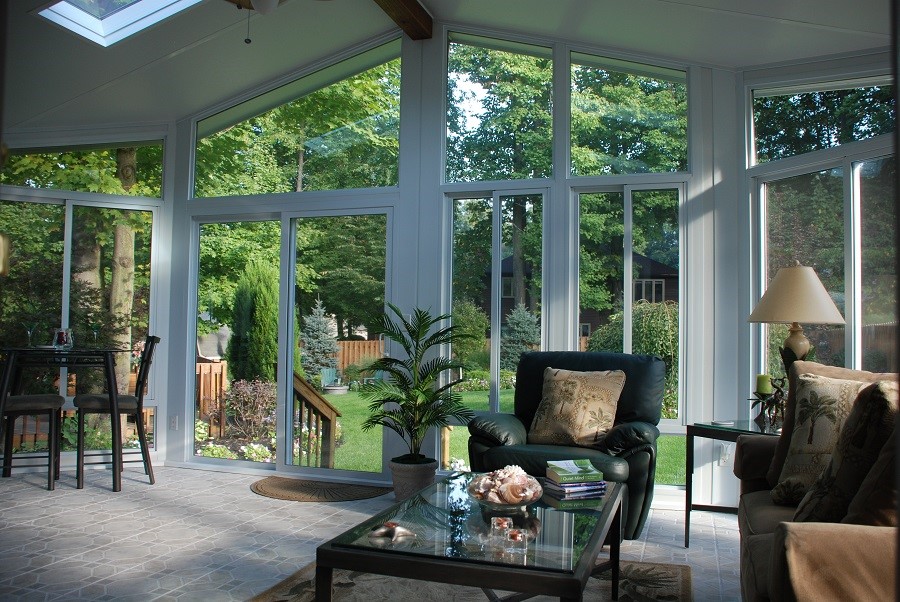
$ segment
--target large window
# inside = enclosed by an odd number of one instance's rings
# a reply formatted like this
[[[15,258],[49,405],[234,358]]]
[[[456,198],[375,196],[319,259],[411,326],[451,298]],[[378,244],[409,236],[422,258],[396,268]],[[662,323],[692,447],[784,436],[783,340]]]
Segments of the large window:
[[[194,441],[195,454],[202,457],[270,463],[277,459],[276,426],[280,234],[280,223],[276,221],[205,223],[200,228],[197,341]]]
[[[780,268],[794,265],[795,261],[814,268],[841,312],[845,314],[845,241],[843,210],[843,175],[841,169],[832,169],[783,179],[768,183],[765,190],[767,223],[766,232],[767,264],[767,281],[771,281]],[[812,358],[829,365],[844,365],[844,328],[828,325],[803,325],[805,333],[815,349]],[[768,370],[773,374],[779,375],[784,373],[778,349],[788,334],[788,325],[768,325],[770,346]]]
[[[400,78],[399,40],[382,46],[317,72],[199,122],[194,189],[195,197],[204,197],[394,186],[398,180]]]
[[[508,180],[549,177],[552,173],[552,62],[549,48],[451,33],[449,51],[446,181]]]
[[[0,347],[48,344],[52,342],[52,328],[71,327],[76,345],[112,347],[127,350],[117,355],[116,377],[120,392],[134,394],[136,362],[150,328],[151,245],[154,213],[150,208],[119,208],[104,204],[78,204],[60,201],[49,202],[0,201],[0,228],[11,240],[10,270],[0,286]],[[102,374],[95,370],[68,370],[50,373],[36,369],[22,380],[27,393],[57,392],[68,396],[99,391],[103,384]],[[88,417],[86,429],[86,449],[111,449],[108,417]],[[28,450],[46,439],[46,425],[29,418],[16,434],[14,446],[19,450]],[[62,450],[75,450],[74,411],[65,411]],[[155,430],[155,412],[151,390],[145,409],[145,421],[151,444]],[[125,422],[123,432],[124,445],[134,444],[135,426]]]
[[[280,221],[236,221],[200,225],[197,343],[198,354],[195,405],[195,454],[205,458],[243,461],[364,472],[382,472],[382,431],[363,432],[361,426],[369,407],[359,396],[359,385],[368,378],[380,378],[365,367],[384,352],[382,341],[371,332],[385,304],[387,216],[382,213],[295,218],[291,223],[294,244],[292,328],[279,332],[280,263],[282,239]],[[290,371],[278,369],[278,349],[283,342],[290,350]],[[285,378],[285,415],[277,414],[279,381]]]
[[[579,195],[579,271],[580,321],[588,323],[592,332],[586,346],[588,350],[651,354],[662,357],[666,364],[666,388],[664,397],[663,418],[674,419],[679,416],[679,297],[680,261],[679,226],[680,188],[640,190],[628,187],[623,191],[584,193]],[[633,291],[633,295],[626,295],[624,291]]]
[[[895,128],[893,87],[884,85],[882,81],[848,82],[810,86],[803,90],[789,88],[755,91],[753,104],[757,166],[750,172],[758,178],[762,235],[762,290],[780,268],[799,262],[813,267],[846,321],[846,325],[802,325],[813,347],[808,358],[822,363],[887,372],[896,368],[897,307],[896,302],[896,233],[892,230],[896,220],[895,172],[889,134]],[[780,376],[784,372],[778,351],[787,333],[785,325],[763,325],[765,361],[768,372]],[[782,168],[778,160],[791,157],[790,167]],[[805,168],[803,159],[812,151],[818,151],[809,162]]]
[[[457,199],[453,201],[453,244],[452,287],[454,324],[477,339],[460,343],[453,352],[465,366],[467,381],[466,401],[474,410],[511,411],[514,376],[519,356],[524,351],[541,348],[542,243],[543,199],[541,194],[498,194],[491,198]]]
[[[687,167],[687,97],[686,74],[680,71],[610,59],[573,52],[571,59],[571,174],[576,175],[595,175],[685,171]]]
[[[160,198],[162,186],[162,145],[158,143],[138,145],[134,144],[106,145],[99,147],[73,147],[62,150],[34,151],[23,151],[11,150],[6,164],[0,172],[0,183],[10,185],[33,188]]]
[[[894,94],[888,78],[877,78],[878,82],[864,81],[848,81],[810,88],[791,87],[759,89],[753,91],[753,121],[755,136],[756,162],[763,163],[827,148],[833,148],[849,142],[868,139],[894,131]]]

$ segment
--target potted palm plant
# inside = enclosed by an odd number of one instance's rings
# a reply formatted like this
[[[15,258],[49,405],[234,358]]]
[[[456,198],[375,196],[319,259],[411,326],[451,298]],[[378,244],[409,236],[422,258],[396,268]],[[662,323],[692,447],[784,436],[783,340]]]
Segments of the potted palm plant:
[[[429,428],[448,426],[452,418],[466,424],[473,416],[473,412],[463,404],[460,395],[450,389],[460,380],[449,380],[442,385],[439,380],[443,372],[461,367],[459,362],[432,352],[436,348],[463,338],[453,326],[439,327],[431,333],[432,328],[451,317],[447,314],[434,317],[428,310],[418,308],[414,310],[410,319],[405,318],[397,306],[387,303],[395,319],[387,313],[382,315],[376,331],[402,347],[405,358],[383,357],[371,362],[367,370],[384,372],[385,379],[367,383],[361,388],[361,397],[369,403],[369,415],[362,425],[364,432],[380,425],[399,434],[408,447],[408,453],[394,458],[390,462],[396,499],[403,500],[433,482],[438,462],[421,454],[421,447]]]

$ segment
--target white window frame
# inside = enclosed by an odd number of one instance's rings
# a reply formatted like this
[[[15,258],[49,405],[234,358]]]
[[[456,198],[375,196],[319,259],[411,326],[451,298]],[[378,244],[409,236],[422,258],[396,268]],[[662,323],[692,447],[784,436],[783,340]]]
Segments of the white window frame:
[[[757,165],[747,171],[751,182],[751,202],[757,228],[754,236],[753,267],[753,306],[766,288],[766,259],[767,255],[765,229],[766,220],[765,193],[767,184],[789,178],[841,167],[844,181],[844,196],[845,318],[845,364],[847,368],[860,369],[862,364],[861,317],[862,300],[861,281],[861,242],[860,237],[861,219],[859,191],[859,167],[861,163],[890,157],[894,154],[893,135],[889,134],[862,141]],[[754,324],[752,340],[755,369],[758,373],[766,367],[767,331],[764,324]]]

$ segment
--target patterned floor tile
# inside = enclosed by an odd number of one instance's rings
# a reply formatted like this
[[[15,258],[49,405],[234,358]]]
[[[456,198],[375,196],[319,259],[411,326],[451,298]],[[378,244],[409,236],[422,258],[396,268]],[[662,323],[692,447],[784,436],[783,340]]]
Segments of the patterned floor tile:
[[[316,546],[395,502],[391,494],[367,500],[326,504],[295,503],[261,497],[248,488],[259,476],[167,467],[156,467],[157,484],[152,486],[139,470],[126,470],[122,492],[112,493],[109,470],[87,471],[85,489],[75,489],[74,473],[64,471],[55,492],[47,492],[45,479],[37,473],[21,473],[0,481],[0,499],[9,500],[0,507],[0,600],[132,600],[228,602],[247,599],[281,580],[314,559]],[[684,513],[670,503],[652,510],[642,539],[623,544],[623,559],[691,564],[695,596],[698,601],[739,599],[738,531],[735,515],[704,512],[692,513],[691,549],[683,548]]]

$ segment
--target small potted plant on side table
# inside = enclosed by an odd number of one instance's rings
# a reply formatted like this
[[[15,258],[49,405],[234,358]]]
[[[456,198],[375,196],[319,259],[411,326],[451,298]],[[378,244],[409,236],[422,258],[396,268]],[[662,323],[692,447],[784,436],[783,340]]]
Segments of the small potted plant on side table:
[[[454,326],[443,327],[431,332],[432,328],[450,317],[448,313],[435,317],[427,310],[416,308],[408,321],[397,306],[388,304],[397,321],[385,313],[375,331],[398,344],[404,349],[405,358],[384,357],[377,359],[366,368],[373,372],[382,370],[386,378],[364,384],[360,390],[362,398],[369,403],[369,417],[361,424],[364,431],[380,426],[388,427],[402,437],[408,448],[408,453],[394,458],[390,462],[396,499],[404,500],[420,489],[433,483],[438,461],[424,456],[420,450],[429,428],[447,426],[452,418],[467,423],[473,416],[473,412],[463,404],[460,396],[450,389],[460,380],[450,380],[441,386],[440,377],[443,372],[460,367],[458,362],[443,356],[427,357],[434,348],[459,340],[463,336],[457,333]]]

